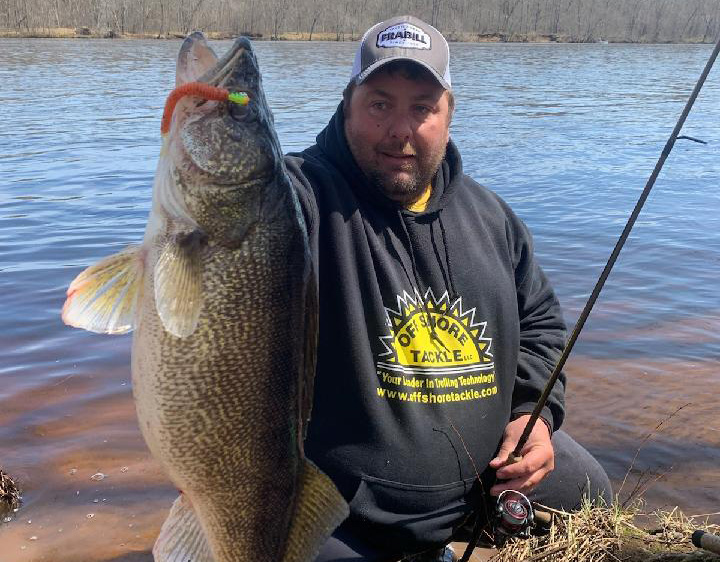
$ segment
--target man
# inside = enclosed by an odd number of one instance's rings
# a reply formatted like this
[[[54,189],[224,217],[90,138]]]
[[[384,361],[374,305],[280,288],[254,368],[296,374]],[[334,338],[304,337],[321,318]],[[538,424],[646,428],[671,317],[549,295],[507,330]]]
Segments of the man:
[[[554,507],[576,508],[583,494],[610,499],[610,485],[604,472],[588,453],[558,429],[563,419],[564,377],[557,384],[524,449],[522,461],[504,467],[564,345],[565,330],[558,301],[533,255],[531,238],[525,226],[499,197],[463,174],[460,154],[448,134],[454,107],[447,42],[437,30],[415,17],[402,16],[374,25],[362,38],[343,100],[327,127],[317,136],[317,144],[285,160],[297,189],[308,226],[319,281],[320,325],[314,407],[305,451],[336,483],[351,507],[351,515],[325,546],[318,560],[393,560],[446,545],[479,504],[506,489],[515,489]]]

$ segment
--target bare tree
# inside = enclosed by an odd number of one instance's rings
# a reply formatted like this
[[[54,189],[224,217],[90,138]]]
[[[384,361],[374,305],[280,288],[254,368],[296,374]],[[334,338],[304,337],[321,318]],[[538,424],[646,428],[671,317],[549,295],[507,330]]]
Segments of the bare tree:
[[[658,0],[654,6],[654,17],[652,21],[652,32],[650,36],[652,42],[656,42],[660,37],[661,33],[661,22],[663,18],[665,12],[668,6],[669,0]]]
[[[280,32],[281,28],[284,24],[286,13],[287,8],[288,0],[278,0],[279,4],[275,10],[271,10],[272,14],[272,24],[273,32],[271,38],[277,40],[280,38]]]
[[[184,34],[186,34],[196,27],[194,25],[195,16],[205,0],[180,0],[177,6],[177,20],[180,31]]]
[[[500,11],[502,15],[503,20],[500,31],[510,35],[512,30],[511,23],[511,19],[521,1],[522,0],[501,0],[500,7]]]
[[[317,4],[314,3],[315,9],[312,14],[311,19],[311,23],[309,29],[309,41],[312,41],[312,36],[321,13],[320,9]]]
[[[298,32],[313,40],[320,34],[330,35],[338,40],[354,37],[373,23],[401,13],[410,13],[422,18],[450,36],[459,39],[479,38],[488,34],[499,35],[508,40],[528,40],[544,35],[551,40],[591,41],[608,36],[615,41],[713,41],[720,30],[720,0],[362,0],[294,0],[233,0],[0,0],[0,26],[23,34],[36,29],[89,27],[100,31],[111,29],[119,33],[183,34],[198,26],[210,31],[266,35],[278,40],[287,32]]]

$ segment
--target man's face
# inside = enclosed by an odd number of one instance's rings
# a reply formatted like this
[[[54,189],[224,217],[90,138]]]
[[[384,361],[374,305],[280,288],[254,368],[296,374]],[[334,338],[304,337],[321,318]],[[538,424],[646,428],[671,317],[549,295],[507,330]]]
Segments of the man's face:
[[[410,80],[400,71],[389,73],[380,69],[353,90],[345,118],[345,134],[352,153],[358,165],[368,178],[389,198],[401,204],[410,204],[418,199],[430,183],[444,156],[449,136],[449,115],[448,95],[441,85],[429,75]]]

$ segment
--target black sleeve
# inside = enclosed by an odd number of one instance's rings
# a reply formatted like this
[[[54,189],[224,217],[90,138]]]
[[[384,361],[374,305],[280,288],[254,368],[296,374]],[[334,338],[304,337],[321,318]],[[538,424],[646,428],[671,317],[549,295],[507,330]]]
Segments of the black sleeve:
[[[311,240],[311,246],[313,239],[317,237],[318,223],[319,214],[318,209],[315,190],[308,176],[304,171],[310,166],[301,155],[290,154],[285,156],[284,161],[286,169],[297,194]]]
[[[519,218],[511,214],[509,225],[509,236],[514,254],[515,278],[520,326],[520,343],[517,372],[512,401],[512,413],[513,417],[532,412],[564,348],[566,336],[566,330],[559,302],[546,276],[534,258],[532,238],[527,228]],[[560,427],[564,418],[564,393],[566,381],[564,373],[561,373],[540,416],[549,423],[552,432]]]

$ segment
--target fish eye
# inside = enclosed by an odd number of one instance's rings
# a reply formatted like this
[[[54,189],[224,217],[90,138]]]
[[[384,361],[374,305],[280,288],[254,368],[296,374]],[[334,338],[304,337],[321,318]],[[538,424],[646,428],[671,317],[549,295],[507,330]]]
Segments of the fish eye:
[[[236,120],[243,119],[248,113],[251,104],[243,105],[235,103],[228,103],[228,112],[231,117]]]

